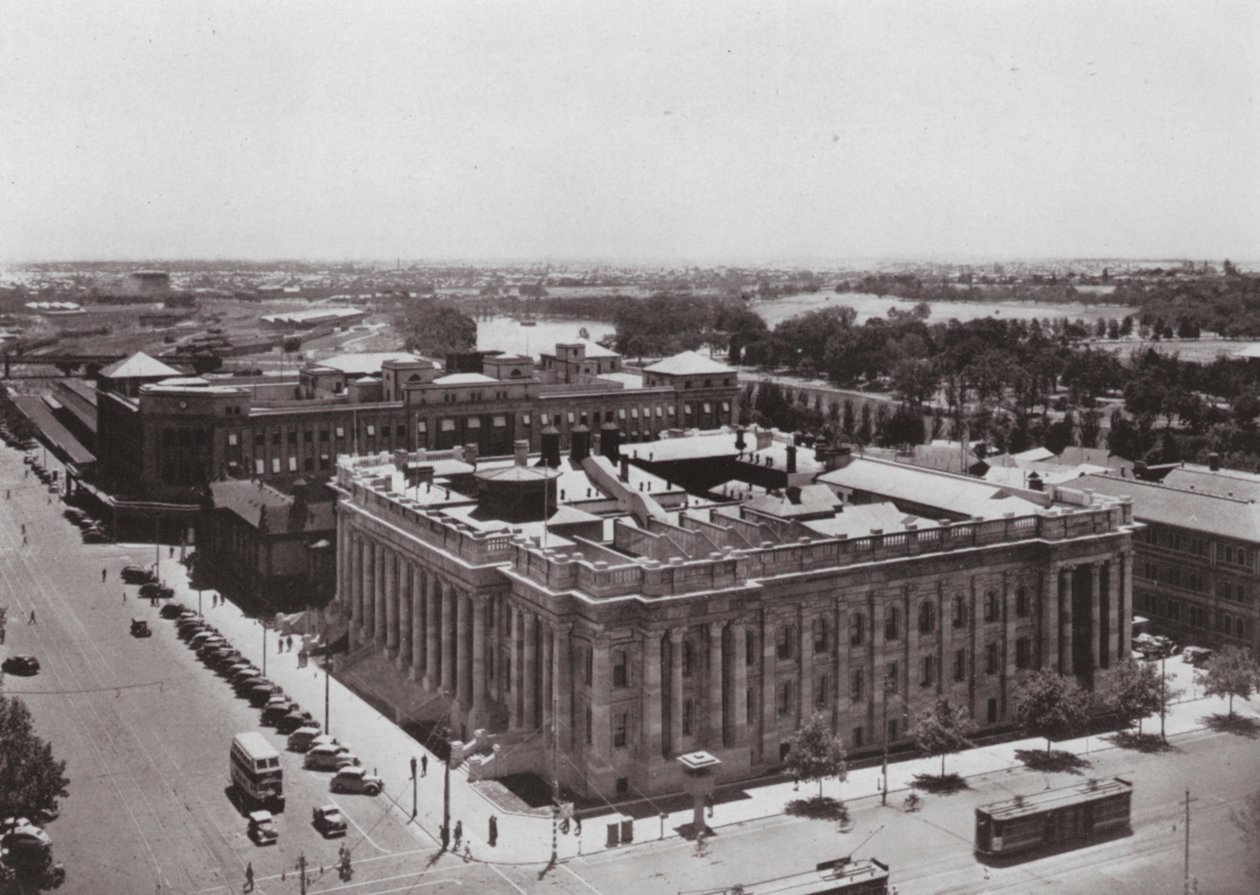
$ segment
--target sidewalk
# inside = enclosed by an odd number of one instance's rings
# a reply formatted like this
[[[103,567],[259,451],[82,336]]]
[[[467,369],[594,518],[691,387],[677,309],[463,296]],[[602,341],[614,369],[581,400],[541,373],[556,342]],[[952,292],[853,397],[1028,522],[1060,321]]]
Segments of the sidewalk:
[[[331,732],[358,754],[365,765],[385,779],[385,795],[404,819],[411,814],[410,758],[420,759],[426,749],[334,678],[330,685]],[[552,825],[550,818],[502,811],[475,789],[461,769],[451,773],[451,824],[461,820],[475,860],[497,863],[546,863],[551,855]],[[322,723],[325,681],[323,671],[313,664],[299,670],[296,652],[276,653],[277,634],[266,631],[232,604],[210,608],[211,591],[203,591],[203,614],[248,658],[262,668],[263,639],[267,641],[266,674]],[[819,795],[818,783],[802,783],[798,790],[790,780],[724,787],[718,791],[711,827],[716,829],[784,814],[787,803]],[[1176,675],[1185,692],[1181,701],[1168,707],[1166,733],[1170,737],[1204,728],[1202,718],[1227,711],[1226,699],[1201,697],[1201,688],[1192,689],[1193,669],[1174,656],[1167,664],[1167,671]],[[1045,750],[1044,739],[1023,739],[974,748],[946,758],[946,772],[972,777],[1022,766],[1016,750]],[[428,775],[417,781],[418,814],[412,827],[423,846],[438,844],[442,809],[442,762],[429,752]],[[822,794],[847,802],[880,796],[881,768],[877,765],[850,770],[845,783],[824,782]],[[583,836],[559,835],[558,852],[561,859],[606,850],[605,833],[612,814],[585,817]],[[901,803],[917,775],[934,775],[940,772],[940,758],[910,758],[889,763],[889,803]],[[650,801],[634,805],[633,814],[644,815],[634,821],[635,844],[662,839],[662,821]],[[162,574],[184,605],[196,608],[197,594],[188,588],[186,569],[163,553]],[[1117,748],[1105,737],[1092,736],[1054,743],[1054,748],[1080,755]],[[678,837],[678,829],[691,823],[692,812],[689,806],[669,812],[663,826],[664,838]],[[485,842],[490,814],[498,815],[498,846],[492,850]],[[1236,715],[1260,719],[1260,709],[1248,702],[1235,700]],[[1144,732],[1159,733],[1158,715],[1145,721]],[[655,800],[675,808],[682,802],[675,796]]]

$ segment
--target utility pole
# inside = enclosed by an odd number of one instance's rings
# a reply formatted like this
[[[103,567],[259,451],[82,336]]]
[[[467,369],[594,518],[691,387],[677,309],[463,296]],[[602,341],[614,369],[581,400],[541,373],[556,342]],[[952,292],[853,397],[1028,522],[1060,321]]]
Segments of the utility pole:
[[[555,867],[558,863],[558,824],[561,807],[558,780],[558,688],[553,686],[552,724],[551,728],[552,740],[553,813],[552,822],[552,846],[550,866]]]
[[[888,735],[887,716],[890,691],[890,682],[886,680],[883,687],[883,721],[882,740],[883,744],[882,753],[882,774],[881,797],[881,806],[886,806],[888,789]]]
[[[325,687],[324,700],[325,718],[324,733],[331,733],[330,726],[330,678],[334,660],[334,656],[330,653],[326,656],[325,669],[326,673],[325,678]]]
[[[418,812],[417,797],[417,763],[414,755],[410,761],[411,780],[412,784],[413,806],[411,816],[414,820]]]
[[[1188,787],[1185,792],[1185,833],[1184,856],[1184,892],[1188,895],[1192,892],[1192,887],[1189,867],[1190,857],[1190,793]]]
[[[1161,700],[1160,713],[1161,735],[1161,741],[1166,743],[1165,723],[1167,695],[1166,688],[1166,655],[1161,655],[1160,678],[1161,676]]]
[[[303,852],[299,855],[298,864],[300,879],[300,895],[307,895],[306,860]]]

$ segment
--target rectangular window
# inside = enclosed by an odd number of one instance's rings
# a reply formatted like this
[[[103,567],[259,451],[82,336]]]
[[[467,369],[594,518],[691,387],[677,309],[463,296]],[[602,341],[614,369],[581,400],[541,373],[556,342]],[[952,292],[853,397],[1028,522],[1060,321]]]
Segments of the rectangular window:
[[[272,433],[272,437],[271,441],[272,445],[277,446],[281,444],[281,433],[278,431]]]
[[[376,433],[374,424],[366,424],[366,434],[370,437],[374,437]]]
[[[456,425],[456,421],[451,418],[443,418],[440,422],[440,432],[451,432],[455,431]]]
[[[829,651],[829,647],[828,624],[826,618],[815,618],[812,623],[813,629],[813,643],[815,653],[824,654]]]
[[[303,443],[309,443],[313,441],[313,431],[309,430],[305,430],[303,433]]]
[[[613,686],[616,688],[623,688],[628,686],[627,659],[625,651],[621,650],[616,650],[613,656]]]
[[[885,692],[891,694],[899,693],[899,662],[893,661],[886,664],[885,685]]]
[[[682,653],[682,673],[684,677],[690,677],[693,672],[693,652],[691,640],[684,639],[681,643]]]
[[[1028,637],[1021,637],[1016,639],[1016,668],[1020,670],[1027,669],[1030,665],[1030,642]]]
[[[850,642],[852,646],[863,646],[865,635],[864,626],[864,616],[861,614],[854,614],[851,618],[851,635]]]
[[[852,740],[854,748],[860,748],[864,746],[865,742],[864,728],[862,726],[858,726],[853,729]]]
[[[960,649],[954,652],[954,669],[953,676],[954,680],[960,682],[965,680],[967,668],[966,653],[966,649]]]
[[[531,426],[531,414],[526,413],[521,416],[523,426],[527,427]]]
[[[262,433],[255,433],[254,438],[254,446],[259,449],[265,445],[265,435]]]
[[[613,720],[613,730],[612,734],[613,746],[617,748],[624,748],[627,744],[627,733],[628,717],[627,713],[615,713]]]
[[[986,673],[991,675],[997,673],[998,669],[998,643],[988,643],[985,649],[985,665]]]
[[[335,432],[336,438],[340,439],[345,437],[345,431],[343,426],[337,426]]]
[[[417,432],[420,434],[427,434],[427,420],[417,420]]]
[[[639,420],[639,412],[637,407],[635,407],[630,409],[631,417],[635,420]]]
[[[281,462],[280,458],[276,457],[272,459],[272,472],[276,474],[280,473],[281,469]]]
[[[711,413],[711,404],[707,402],[703,402],[703,413],[707,414]]]
[[[852,702],[861,702],[864,698],[864,675],[862,669],[856,669],[851,672],[850,689],[850,698]]]
[[[730,414],[730,401],[723,401],[721,404],[723,414]]]
[[[745,664],[752,667],[756,662],[756,636],[752,629],[746,629],[745,634]]]
[[[227,442],[229,446],[236,446],[238,443],[238,437],[236,433],[229,433]]]
[[[830,678],[828,674],[824,673],[819,675],[815,678],[814,693],[814,704],[815,708],[822,709],[826,708],[829,702]]]
[[[584,663],[584,679],[587,686],[591,685],[593,681],[593,648],[585,650]]]
[[[992,724],[998,722],[998,706],[996,698],[989,698],[987,705],[987,717],[988,723]]]
[[[265,460],[262,458],[255,458],[255,475],[261,475],[265,474]]]
[[[924,687],[928,687],[934,685],[935,669],[935,657],[930,654],[922,657],[921,662],[921,675],[920,684]]]
[[[481,428],[481,419],[475,416],[466,418],[466,427],[471,430]]]
[[[319,441],[325,443],[329,441],[329,434],[328,430],[321,429],[319,432]]]
[[[663,409],[661,406],[657,406],[655,410],[656,410],[656,415],[657,419],[661,419],[663,416]]]
[[[793,658],[793,639],[794,626],[790,625],[780,625],[777,630],[777,658],[781,660]]]
[[[690,699],[685,699],[683,703],[682,732],[684,736],[690,736],[692,732],[694,709],[694,702]]]
[[[749,687],[746,691],[746,718],[751,719],[756,717],[755,706],[756,708],[755,688]]]
[[[783,716],[791,714],[794,708],[795,701],[793,697],[794,686],[792,681],[785,681],[779,685],[778,692],[778,715]]]
[[[593,731],[592,710],[588,705],[585,709],[585,740],[587,745],[593,745]]]
[[[626,418],[626,410],[623,408],[618,408],[618,418],[624,421]]]
[[[405,428],[405,424],[397,424],[395,428],[396,428],[396,436],[399,438],[404,438],[406,435]]]
[[[297,458],[292,456],[288,457],[288,470],[291,472],[297,471]]]
[[[894,741],[898,738],[899,728],[898,719],[889,719],[887,723],[886,735],[889,742]]]
[[[506,428],[506,417],[501,415],[493,417],[493,426],[496,428]]]

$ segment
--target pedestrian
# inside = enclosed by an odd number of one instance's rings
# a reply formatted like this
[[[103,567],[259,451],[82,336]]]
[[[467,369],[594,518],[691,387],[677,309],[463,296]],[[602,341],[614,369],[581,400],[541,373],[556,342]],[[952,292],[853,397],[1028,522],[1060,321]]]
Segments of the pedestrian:
[[[465,863],[466,863],[472,860],[471,849],[469,842],[465,842],[462,857]]]
[[[458,850],[462,839],[462,821],[457,820],[454,827],[454,841],[455,849]]]
[[[125,589],[122,593],[122,601],[124,604],[127,600],[127,593]]]
[[[26,527],[25,523],[21,523],[21,532],[24,537],[26,534]]]
[[[105,583],[107,579],[107,570],[103,568],[101,572],[101,579],[102,583]]]
[[[26,546],[29,544],[28,536],[25,534],[23,534],[23,545]]]
[[[174,548],[175,547],[171,546],[168,553],[168,558],[173,558],[174,554]]]
[[[36,624],[36,613],[33,608],[31,609],[28,621],[28,625],[32,625]]]
[[[491,814],[488,823],[488,842],[491,847],[496,847],[498,832],[497,818],[495,815]]]
[[[244,892],[252,892],[254,889],[254,872],[252,866],[252,862],[247,862],[247,866],[245,872],[245,883]]]
[[[427,754],[423,754],[421,757],[421,777],[427,776],[427,769],[428,761]]]

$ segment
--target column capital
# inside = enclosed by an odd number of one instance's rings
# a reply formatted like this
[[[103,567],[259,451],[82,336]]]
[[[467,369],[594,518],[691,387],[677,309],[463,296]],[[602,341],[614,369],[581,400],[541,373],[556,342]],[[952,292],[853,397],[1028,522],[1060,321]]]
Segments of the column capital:
[[[707,624],[708,633],[712,636],[720,636],[723,630],[726,625],[726,621],[712,621]]]
[[[668,634],[671,642],[677,644],[682,642],[685,638],[686,628],[670,628]]]

